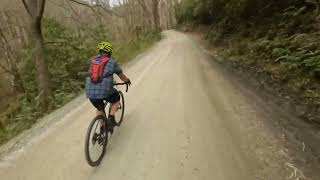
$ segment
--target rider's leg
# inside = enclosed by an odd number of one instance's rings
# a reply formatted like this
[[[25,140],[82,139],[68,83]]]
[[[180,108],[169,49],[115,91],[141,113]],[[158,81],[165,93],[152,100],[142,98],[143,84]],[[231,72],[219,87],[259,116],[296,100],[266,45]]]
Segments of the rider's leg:
[[[113,121],[114,121],[114,116],[115,114],[118,110],[120,106],[120,94],[117,92],[113,93],[109,98],[108,101],[111,105],[111,110],[110,108],[109,117],[107,117]]]
[[[111,106],[110,112],[108,118],[112,124],[112,126],[116,126],[117,125],[115,120],[115,116],[114,116],[115,114],[118,110],[120,106],[120,101],[116,101],[118,102],[113,103]]]
[[[105,116],[105,115],[104,111],[101,111],[97,109],[96,114],[97,116],[101,116],[99,115],[104,116]]]
[[[92,104],[97,110],[96,109],[96,113],[97,117],[99,115],[105,116],[104,109],[105,105],[104,104],[103,99],[90,99],[90,101]]]
[[[104,103],[102,99],[90,99],[90,101],[92,104],[97,110],[96,109],[96,114],[97,116],[101,116],[105,117],[106,116],[104,111],[104,107],[105,107]],[[105,123],[104,122],[104,118],[102,119],[100,119],[100,126],[102,129]]]
[[[111,106],[110,114],[108,115],[114,116],[115,114],[118,110],[120,106],[120,100],[116,102],[111,105]]]
[[[116,126],[117,124],[115,120],[115,114],[118,110],[120,106],[120,97],[118,94],[117,97],[113,103],[112,101],[111,107],[108,118],[112,124],[112,126]]]
[[[102,99],[97,108],[97,113],[96,111],[97,116],[101,116],[100,115],[104,117],[104,118],[100,119],[100,124],[101,128],[103,128],[105,124],[104,119],[105,119],[106,115],[104,110],[105,106],[103,101]]]

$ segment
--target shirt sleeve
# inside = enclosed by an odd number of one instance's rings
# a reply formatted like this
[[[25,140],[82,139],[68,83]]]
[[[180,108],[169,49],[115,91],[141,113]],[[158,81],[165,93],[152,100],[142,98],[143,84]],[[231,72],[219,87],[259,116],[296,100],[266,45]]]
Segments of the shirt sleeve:
[[[120,66],[117,62],[114,62],[114,73],[118,75],[122,73],[123,71]]]

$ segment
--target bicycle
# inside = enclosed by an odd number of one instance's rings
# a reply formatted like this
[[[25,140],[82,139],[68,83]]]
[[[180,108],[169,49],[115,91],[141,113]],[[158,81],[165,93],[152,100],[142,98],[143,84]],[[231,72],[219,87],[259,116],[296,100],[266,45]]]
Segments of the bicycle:
[[[107,125],[111,123],[106,122],[109,121],[108,116],[105,112],[105,109],[104,112],[105,116],[96,116],[91,122],[87,130],[87,132],[85,140],[85,156],[87,161],[90,166],[98,166],[101,162],[105,154],[105,153],[109,138],[110,138],[113,132],[113,128]],[[124,97],[122,91],[118,90],[118,91],[120,95],[120,106],[115,116],[116,124],[116,126],[120,126],[123,120],[125,104],[124,103]],[[97,146],[102,148],[100,153],[96,154],[98,155],[95,159],[90,153],[90,145],[94,146],[97,145]],[[114,86],[122,85],[126,85],[126,92],[128,92],[128,83],[114,83]],[[109,114],[111,109],[111,104],[109,107],[108,115]],[[105,106],[106,108],[108,104],[109,103],[105,101]],[[103,123],[102,127],[101,123]],[[98,130],[98,132],[95,131]]]

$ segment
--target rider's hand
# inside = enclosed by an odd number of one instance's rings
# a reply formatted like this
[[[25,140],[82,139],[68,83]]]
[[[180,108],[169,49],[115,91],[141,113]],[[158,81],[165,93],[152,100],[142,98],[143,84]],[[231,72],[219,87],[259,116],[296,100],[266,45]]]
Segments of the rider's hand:
[[[129,78],[126,80],[126,83],[130,86],[131,86],[131,82]]]

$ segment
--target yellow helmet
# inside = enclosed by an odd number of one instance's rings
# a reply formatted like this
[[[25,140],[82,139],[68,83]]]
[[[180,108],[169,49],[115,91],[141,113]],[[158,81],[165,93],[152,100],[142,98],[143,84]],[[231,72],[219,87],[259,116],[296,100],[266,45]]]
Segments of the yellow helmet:
[[[103,42],[99,43],[97,47],[100,52],[100,50],[110,53],[112,53],[113,48],[111,43],[107,42]]]

